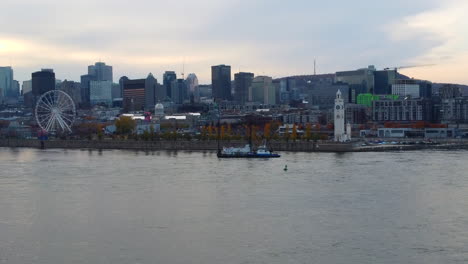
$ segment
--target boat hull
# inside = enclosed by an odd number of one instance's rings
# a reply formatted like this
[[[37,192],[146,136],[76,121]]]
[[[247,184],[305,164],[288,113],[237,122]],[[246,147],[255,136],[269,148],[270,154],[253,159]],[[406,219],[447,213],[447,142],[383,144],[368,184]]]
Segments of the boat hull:
[[[217,154],[218,158],[277,158],[282,157],[278,154],[256,154],[252,153],[240,154],[225,154],[219,153]]]

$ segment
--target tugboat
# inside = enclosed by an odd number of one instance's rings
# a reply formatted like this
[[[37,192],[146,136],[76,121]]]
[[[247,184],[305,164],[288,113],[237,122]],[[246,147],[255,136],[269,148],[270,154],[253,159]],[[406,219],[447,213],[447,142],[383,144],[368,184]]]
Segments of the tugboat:
[[[226,147],[220,148],[220,123],[221,111],[218,105],[218,121],[217,152],[217,157],[220,158],[279,158],[280,155],[271,151],[271,150],[267,148],[266,143],[258,147],[256,151],[253,150],[251,146],[252,144],[252,131],[250,128],[249,139],[249,143],[242,148],[228,147],[227,149]]]
[[[279,154],[275,153],[268,148],[265,142],[256,149],[258,150],[253,150],[251,146],[252,142],[251,135],[249,138],[249,144],[246,144],[243,148],[229,147],[223,147],[221,150],[220,146],[219,137],[218,138],[218,150],[217,154],[218,158],[279,158],[280,156]]]

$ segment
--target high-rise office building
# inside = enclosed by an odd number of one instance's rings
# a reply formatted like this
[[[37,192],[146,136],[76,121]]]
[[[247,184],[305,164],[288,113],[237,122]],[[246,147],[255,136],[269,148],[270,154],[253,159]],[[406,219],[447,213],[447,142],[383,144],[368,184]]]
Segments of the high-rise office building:
[[[125,81],[127,81],[130,79],[126,76],[122,76],[119,80],[120,92],[120,98],[123,98],[123,94],[124,86]]]
[[[287,77],[285,78],[280,80],[280,84],[279,95],[280,96],[279,101],[282,103],[288,103],[292,98],[293,100],[293,94],[296,89],[296,79],[291,77]]]
[[[239,72],[241,73],[236,73],[234,76],[234,100],[239,103],[241,104],[245,104],[249,99],[249,89],[252,84],[252,82],[254,78],[254,74],[253,73],[243,72]]]
[[[186,80],[187,92],[189,98],[191,102],[199,102],[200,100],[200,96],[199,89],[198,85],[199,85],[197,76],[193,73],[190,73],[187,78]]]
[[[35,107],[35,105],[40,96],[45,93],[52,90],[55,90],[56,80],[55,78],[55,74],[52,69],[43,69],[40,71],[32,73],[32,94],[33,98],[32,99],[32,103],[31,107]]]
[[[34,96],[39,96],[47,92],[55,89],[56,82],[55,77],[55,73],[50,69],[43,69],[40,71],[32,73],[32,91]]]
[[[394,95],[398,95],[403,97],[416,98],[420,98],[420,87],[416,80],[408,79],[410,80],[397,80],[395,84],[392,85],[392,94]]]
[[[411,96],[411,98],[432,98],[432,83],[428,81],[413,79],[399,79],[395,80],[395,84],[392,85],[392,94],[404,96]]]
[[[187,87],[184,79],[176,79],[178,80],[174,80],[171,85],[171,92],[172,98],[171,96],[172,101],[176,104],[183,104],[187,97]]]
[[[156,103],[161,102],[167,99],[167,90],[165,86],[159,83],[156,83],[155,96],[155,101]]]
[[[341,98],[345,104],[350,103],[350,95],[349,86],[346,84],[335,84],[327,82],[318,82],[313,84],[308,90],[308,102],[310,108],[317,108],[321,110],[331,110],[335,105],[335,101],[337,92],[340,91],[341,93]]]
[[[20,85],[18,81],[17,80],[13,80],[11,89],[8,91],[7,92],[7,97],[13,98],[17,98],[20,94]]]
[[[422,81],[418,81],[420,88],[420,97],[423,98],[432,98],[433,89],[432,88],[432,82],[428,81],[420,80]]]
[[[376,71],[375,67],[371,65],[367,68],[365,68],[353,71],[336,72],[335,77],[335,83],[344,83],[348,84],[351,90],[351,102],[355,103],[358,95],[364,93],[374,93],[375,77],[374,72]]]
[[[23,81],[22,88],[22,95],[23,95],[27,93],[32,93],[32,80],[26,80],[28,81]]]
[[[122,98],[120,84],[113,83],[112,86],[112,96],[113,100],[116,99]]]
[[[112,89],[113,83],[110,81],[90,81],[90,102],[92,105],[99,104],[105,104],[108,106],[112,106]]]
[[[29,81],[23,81],[21,93],[22,93],[24,104],[27,108],[32,108],[33,102],[32,85],[32,80],[27,80]]]
[[[95,76],[87,74],[88,75],[82,75],[81,78],[81,100],[83,104],[88,105],[90,104],[90,82],[93,81],[97,81],[97,79]]]
[[[385,69],[387,70],[378,71],[374,71],[374,90],[373,94],[378,95],[384,95],[391,94],[392,92],[392,85],[396,83],[395,82],[397,78],[397,70],[395,69]]]
[[[173,81],[177,79],[177,76],[175,72],[173,71],[166,71],[163,75],[163,85],[166,89],[166,96],[172,98],[172,93],[171,95],[172,87],[171,89],[172,83]]]
[[[147,110],[145,111],[153,110],[155,105],[155,91],[157,87],[157,79],[150,73],[146,79],[138,79],[134,80],[126,79],[123,80],[123,106],[125,111],[138,111]]]
[[[103,62],[97,62],[93,65],[88,66],[88,74],[81,76],[81,97],[82,104],[87,105],[91,104],[90,93],[90,85],[91,81],[108,81],[113,82],[113,73],[112,66],[107,65]]]
[[[200,98],[206,98],[204,99],[211,98],[212,98],[212,89],[211,85],[199,85],[199,88]]]
[[[275,87],[272,82],[272,77],[264,76],[258,76],[254,78],[250,87],[249,97],[250,101],[255,102],[261,103],[265,105],[272,105],[276,104],[276,94]]]
[[[113,73],[112,66],[107,65],[103,62],[97,62],[93,65],[88,66],[88,74],[94,76],[95,76],[97,81],[109,81],[113,82]]]
[[[68,81],[66,80],[62,82],[61,82],[58,88],[60,90],[68,94],[72,99],[74,101],[75,105],[77,105],[81,104],[81,88],[80,83],[72,81]]]
[[[232,96],[231,95],[231,67],[227,65],[219,65],[217,66],[212,66],[212,88],[213,98],[218,101],[227,100],[231,100]]]
[[[0,67],[0,99],[8,96],[8,95],[12,89],[13,81],[13,69],[10,67]]]

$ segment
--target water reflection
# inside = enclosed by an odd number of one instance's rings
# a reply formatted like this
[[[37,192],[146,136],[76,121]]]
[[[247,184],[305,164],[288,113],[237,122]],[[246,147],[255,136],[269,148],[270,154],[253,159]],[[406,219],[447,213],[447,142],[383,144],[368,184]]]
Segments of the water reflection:
[[[271,263],[463,263],[468,257],[465,247],[468,243],[468,179],[465,174],[468,167],[465,161],[467,151],[448,151],[381,153],[283,153],[282,158],[267,160],[232,159],[217,159],[215,152],[163,151],[130,151],[100,150],[67,150],[4,149],[0,150],[0,263]],[[282,171],[286,163],[289,171]]]

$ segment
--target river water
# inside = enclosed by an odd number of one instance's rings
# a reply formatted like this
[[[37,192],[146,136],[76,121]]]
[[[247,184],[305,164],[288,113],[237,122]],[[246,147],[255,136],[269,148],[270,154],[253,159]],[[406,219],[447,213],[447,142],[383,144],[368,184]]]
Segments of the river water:
[[[219,160],[213,152],[157,152],[13,149],[0,148],[0,263],[32,263],[51,264],[74,263],[198,263],[202,264],[229,263],[390,263],[468,263],[468,151],[429,151],[337,154],[329,153],[283,153],[283,158],[268,160]],[[289,171],[282,171],[287,163]]]

